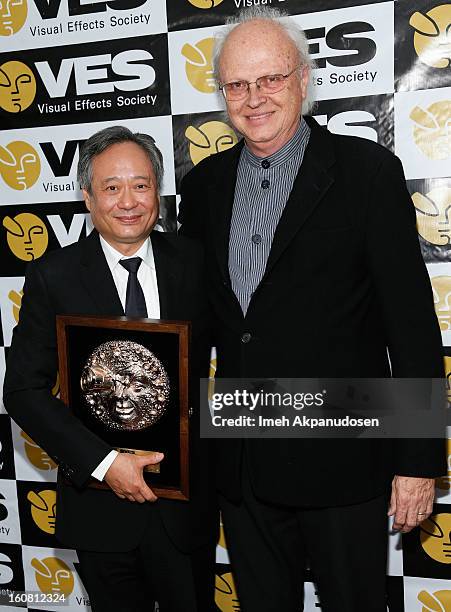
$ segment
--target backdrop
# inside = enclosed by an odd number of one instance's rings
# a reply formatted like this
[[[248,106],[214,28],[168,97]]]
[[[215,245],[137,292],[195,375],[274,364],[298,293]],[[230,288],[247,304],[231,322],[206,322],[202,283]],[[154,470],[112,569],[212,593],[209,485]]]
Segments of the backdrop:
[[[25,263],[87,235],[92,228],[75,179],[79,145],[96,130],[118,123],[153,135],[163,153],[166,168],[159,230],[175,231],[178,186],[183,175],[201,159],[233,145],[238,137],[228,124],[221,97],[216,93],[211,64],[212,37],[229,15],[239,15],[246,6],[262,4],[283,8],[305,29],[318,67],[314,72],[317,120],[333,132],[356,135],[384,144],[401,158],[417,215],[419,238],[432,283],[436,308],[442,330],[446,368],[451,374],[451,219],[451,4],[437,1],[407,0],[372,2],[361,0],[28,0],[0,0],[0,384],[13,328],[19,318]],[[78,574],[76,553],[59,547],[54,537],[56,465],[6,414],[0,405],[0,589],[64,592],[69,599],[68,612],[91,609]],[[432,519],[409,535],[390,535],[388,572],[391,611],[451,611],[451,523],[450,473],[437,483],[437,502]],[[239,610],[223,536],[217,550],[217,607],[224,612]],[[320,609],[313,583],[306,584],[306,612]],[[350,532],[347,537],[361,539],[362,555],[371,555],[363,534]],[[28,609],[59,609],[48,605],[29,604]],[[400,316],[410,305],[399,304]]]

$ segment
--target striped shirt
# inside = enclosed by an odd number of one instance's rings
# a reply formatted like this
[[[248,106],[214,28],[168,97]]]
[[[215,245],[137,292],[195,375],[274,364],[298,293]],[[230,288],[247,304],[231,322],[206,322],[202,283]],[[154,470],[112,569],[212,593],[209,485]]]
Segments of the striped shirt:
[[[264,274],[275,231],[293,186],[294,181],[299,171],[311,130],[303,119],[293,137],[278,151],[266,158],[257,157],[244,145],[238,165],[229,239],[229,271],[232,288],[241,306],[243,313],[246,314],[252,295],[259,284]]]

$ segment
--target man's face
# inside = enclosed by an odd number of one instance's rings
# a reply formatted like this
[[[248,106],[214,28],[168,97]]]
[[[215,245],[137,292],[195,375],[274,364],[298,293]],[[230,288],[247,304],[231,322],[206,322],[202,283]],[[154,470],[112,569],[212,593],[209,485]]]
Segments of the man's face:
[[[263,94],[255,85],[251,85],[249,94],[242,100],[226,102],[230,120],[243,135],[250,150],[255,154],[262,157],[270,155],[281,148],[294,134],[299,124],[303,100],[306,96],[308,77],[307,69],[301,68],[289,76],[282,91],[272,94]],[[265,21],[252,21],[240,25],[230,34],[223,48],[219,64],[220,82],[225,83],[236,80],[245,80],[252,82],[264,75],[290,73],[299,63],[299,57],[295,45],[279,26]]]
[[[90,212],[94,226],[109,244],[125,255],[132,254],[142,245],[158,219],[159,201],[155,176],[150,160],[142,148],[131,141],[112,145],[92,160],[92,175],[91,193],[83,190],[86,205]]]

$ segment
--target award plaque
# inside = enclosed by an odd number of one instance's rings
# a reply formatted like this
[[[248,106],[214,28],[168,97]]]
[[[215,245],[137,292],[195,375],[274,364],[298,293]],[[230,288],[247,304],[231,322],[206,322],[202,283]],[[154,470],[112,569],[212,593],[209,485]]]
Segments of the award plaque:
[[[185,500],[189,499],[189,457],[188,362],[189,322],[167,321],[118,317],[57,315],[57,334],[61,399],[88,428],[119,452],[143,455],[153,452],[163,452],[165,457],[159,464],[147,466],[144,471],[145,479],[157,496]],[[88,486],[108,489],[108,485],[93,478]]]

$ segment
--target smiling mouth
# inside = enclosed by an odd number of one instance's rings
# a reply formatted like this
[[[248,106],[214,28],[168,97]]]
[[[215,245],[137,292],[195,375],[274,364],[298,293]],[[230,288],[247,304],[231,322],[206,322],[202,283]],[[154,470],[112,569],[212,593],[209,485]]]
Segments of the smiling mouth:
[[[264,112],[266,113],[261,113],[257,115],[248,115],[247,118],[250,121],[256,121],[263,120],[271,116],[272,114],[272,112]]]
[[[135,412],[135,410],[133,406],[127,407],[118,407],[116,406],[115,410],[116,414],[120,420],[124,421],[128,421],[134,418]]]
[[[128,224],[135,223],[135,222],[140,220],[141,219],[141,215],[129,215],[131,216],[126,216],[114,217],[121,223]]]

